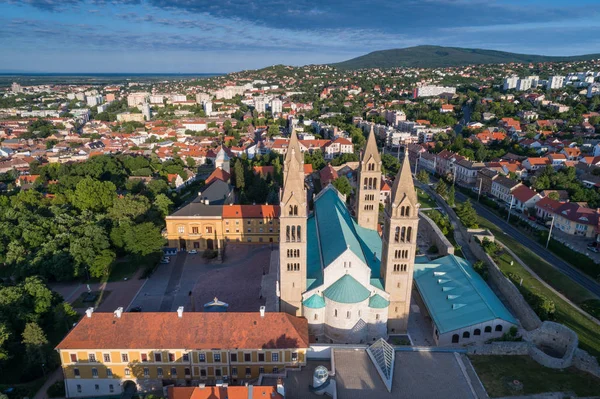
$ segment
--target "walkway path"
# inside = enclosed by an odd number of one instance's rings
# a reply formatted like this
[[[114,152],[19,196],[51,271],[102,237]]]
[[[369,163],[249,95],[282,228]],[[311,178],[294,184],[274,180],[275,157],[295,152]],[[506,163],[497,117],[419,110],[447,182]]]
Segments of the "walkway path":
[[[63,381],[63,375],[61,367],[59,367],[49,375],[45,383],[38,391],[32,399],[48,399],[47,391],[50,386],[59,381]]]

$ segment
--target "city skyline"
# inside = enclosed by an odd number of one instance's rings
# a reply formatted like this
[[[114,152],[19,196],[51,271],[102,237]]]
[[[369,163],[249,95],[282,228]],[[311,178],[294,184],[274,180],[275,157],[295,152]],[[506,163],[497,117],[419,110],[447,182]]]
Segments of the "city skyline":
[[[345,60],[376,50],[407,47],[424,44],[487,49],[545,55],[574,55],[599,52],[600,18],[592,0],[564,1],[528,1],[526,5],[516,1],[442,0],[385,2],[379,1],[369,3],[329,1],[325,4],[307,0],[288,4],[278,1],[255,3],[232,1],[216,4],[205,1],[113,0],[76,1],[34,0],[19,2],[2,0],[0,4],[0,49],[4,56],[3,71],[41,72],[79,72],[102,73],[120,72],[159,73],[219,73],[258,68],[276,64],[298,65],[331,63]]]

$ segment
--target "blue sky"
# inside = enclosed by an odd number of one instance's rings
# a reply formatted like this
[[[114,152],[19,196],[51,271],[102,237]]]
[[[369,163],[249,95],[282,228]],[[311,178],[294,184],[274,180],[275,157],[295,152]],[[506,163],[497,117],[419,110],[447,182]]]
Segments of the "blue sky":
[[[228,72],[277,64],[299,65],[341,61],[376,50],[414,46],[422,44],[493,49],[525,53],[552,55],[571,55],[600,52],[600,8],[597,0],[301,0],[292,1],[276,0],[251,1],[237,0],[0,0],[0,69],[45,72]]]

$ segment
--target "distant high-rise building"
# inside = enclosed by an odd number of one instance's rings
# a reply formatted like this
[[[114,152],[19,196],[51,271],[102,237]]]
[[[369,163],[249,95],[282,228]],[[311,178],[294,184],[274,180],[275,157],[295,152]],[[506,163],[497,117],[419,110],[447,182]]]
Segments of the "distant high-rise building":
[[[556,75],[550,77],[547,82],[546,88],[553,89],[559,89],[563,87],[564,85],[565,77]]]
[[[518,86],[517,85],[519,78],[516,76],[512,76],[510,77],[506,77],[504,80],[503,86],[503,90],[507,90],[514,89]]]
[[[186,95],[182,94],[172,94],[171,97],[171,101],[174,102],[180,102],[187,101],[187,99]]]
[[[23,89],[21,85],[15,82],[13,82],[11,86],[11,91],[14,93],[19,93],[23,92]]]
[[[587,89],[587,98],[592,98],[593,96],[600,95],[600,83],[592,83],[594,84],[590,84]]]
[[[150,104],[148,103],[144,103],[142,106],[142,114],[143,114],[146,121],[150,121],[151,119],[151,113]]]
[[[196,102],[199,104],[203,104],[203,103],[211,100],[211,96],[209,94],[205,93],[197,93],[196,96]]]
[[[415,88],[413,92],[413,98],[438,96],[444,93],[456,94],[456,87],[438,86],[428,85],[430,86],[423,86]]]
[[[266,109],[266,102],[264,98],[262,97],[256,97],[254,100],[254,106],[255,110],[259,113],[264,113]]]
[[[75,96],[77,100],[82,101],[86,101],[86,98],[85,93],[81,92],[77,92]]]
[[[278,98],[273,98],[270,103],[271,111],[273,114],[277,114],[282,112],[282,108],[283,102]]]
[[[532,85],[532,81],[528,78],[519,78],[517,82],[517,84],[516,89],[519,91],[525,91],[530,89]]]
[[[212,107],[212,102],[210,101],[205,101],[203,104],[203,108],[206,115],[207,116],[211,116],[213,110]]]
[[[146,103],[145,102],[149,95],[149,93],[145,92],[140,92],[136,93],[132,93],[127,96],[127,99],[128,107],[136,107],[140,104]]]
[[[103,97],[100,95],[94,95],[96,96],[91,96],[86,98],[87,104],[88,106],[93,107],[98,105],[102,103],[103,101]]]

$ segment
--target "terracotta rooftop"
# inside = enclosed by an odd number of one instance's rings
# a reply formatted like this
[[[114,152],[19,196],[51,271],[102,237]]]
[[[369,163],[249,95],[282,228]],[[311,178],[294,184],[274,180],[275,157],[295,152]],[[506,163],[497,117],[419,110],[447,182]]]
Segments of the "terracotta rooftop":
[[[279,217],[280,207],[276,205],[227,205],[223,207],[223,211],[222,218],[239,218],[241,217],[246,218],[268,218],[270,219]]]
[[[151,350],[180,348],[185,349],[262,349],[309,348],[309,341],[307,320],[284,313],[267,312],[262,318],[258,312],[207,313],[193,312],[183,312],[181,319],[176,312],[124,312],[119,319],[113,313],[95,312],[90,317],[84,316],[79,322],[56,347],[61,350],[86,349],[147,349]]]
[[[254,398],[259,399],[263,398],[272,399],[283,399],[283,396],[278,393],[276,387],[270,386],[238,386],[218,387],[214,386],[198,387],[176,387],[170,386],[168,389],[168,399],[243,399]]]

